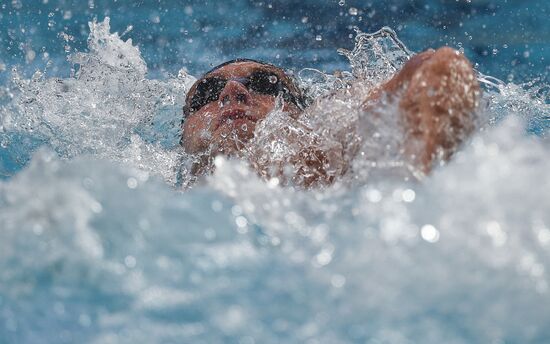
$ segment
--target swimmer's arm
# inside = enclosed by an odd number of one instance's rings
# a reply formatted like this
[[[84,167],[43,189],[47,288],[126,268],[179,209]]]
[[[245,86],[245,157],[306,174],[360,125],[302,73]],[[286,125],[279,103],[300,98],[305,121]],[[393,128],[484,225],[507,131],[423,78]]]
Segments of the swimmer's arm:
[[[383,105],[380,101],[385,97],[399,101],[399,108],[407,134],[404,139],[406,154],[418,156],[413,160],[418,164],[417,168],[428,174],[437,158],[448,159],[473,130],[475,122],[475,109],[479,95],[479,86],[473,70],[469,62],[464,56],[449,48],[442,48],[435,51],[431,50],[414,56],[392,79],[369,95],[363,102],[364,111],[370,111],[372,107]],[[328,185],[332,184],[336,178],[344,173],[346,168],[341,152],[323,149],[318,145],[310,142],[303,145],[299,153],[288,157],[287,164],[294,169],[290,174],[284,174],[284,166],[279,166],[274,174],[272,168],[256,166],[263,176],[278,176],[285,180],[285,175],[291,175],[293,184],[305,187]],[[299,139],[287,134],[287,139],[292,142],[303,142]],[[414,148],[420,146],[413,143],[422,142],[420,152]]]
[[[470,63],[461,53],[447,47],[436,50],[430,50],[416,55],[407,62],[400,72],[384,85],[370,94],[364,101],[364,107],[366,111],[380,103],[380,99],[385,95],[389,98],[398,97],[399,107],[406,131],[405,144],[405,149],[412,149],[405,154],[416,155],[418,167],[425,173],[429,173],[437,157],[447,160],[467,137],[471,134],[475,125],[475,113],[480,93],[480,89],[473,69]],[[413,141],[421,141],[422,151],[412,151]]]

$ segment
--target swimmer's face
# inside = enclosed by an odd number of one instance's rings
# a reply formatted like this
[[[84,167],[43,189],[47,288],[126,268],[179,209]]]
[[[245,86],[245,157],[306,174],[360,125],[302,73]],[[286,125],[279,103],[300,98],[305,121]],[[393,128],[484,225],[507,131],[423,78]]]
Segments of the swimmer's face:
[[[221,154],[230,155],[239,150],[253,137],[256,125],[261,121],[274,109],[276,98],[279,94],[283,95],[284,102],[283,110],[292,114],[300,113],[297,98],[300,94],[299,89],[294,85],[289,77],[279,68],[254,62],[247,61],[231,63],[209,73],[195,83],[187,94],[186,107],[187,117],[184,121],[182,143],[187,153],[193,154],[205,152],[209,150],[214,154]]]

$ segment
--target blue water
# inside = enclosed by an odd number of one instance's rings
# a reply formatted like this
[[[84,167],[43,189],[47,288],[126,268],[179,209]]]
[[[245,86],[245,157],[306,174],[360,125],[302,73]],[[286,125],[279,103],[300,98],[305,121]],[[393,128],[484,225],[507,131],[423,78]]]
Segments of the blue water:
[[[550,176],[549,105],[550,3],[546,1],[241,1],[130,2],[120,1],[12,1],[0,2],[0,296],[0,343],[15,343],[545,343],[549,342],[550,262]],[[216,174],[189,190],[184,190],[187,158],[178,146],[181,109],[185,93],[195,77],[217,63],[236,57],[258,58],[293,69],[314,68],[322,71],[351,70],[350,62],[335,50],[354,48],[355,26],[367,33],[389,25],[412,52],[447,44],[462,49],[480,72],[503,81],[485,82],[479,128],[452,161],[420,182],[378,177],[360,185],[339,185],[323,190],[303,191],[260,180],[242,162],[219,160]],[[390,138],[399,131],[391,127],[380,133]],[[319,79],[309,86],[325,87]],[[383,69],[374,62],[368,68]]]
[[[366,32],[378,30],[382,26],[392,26],[412,51],[445,45],[464,48],[466,55],[476,63],[482,72],[504,80],[510,77],[521,81],[530,80],[536,77],[548,78],[550,31],[548,20],[550,5],[547,1],[484,0],[480,1],[453,0],[409,1],[402,0],[382,1],[233,1],[229,3],[218,1],[82,1],[77,4],[63,1],[44,1],[40,2],[17,1],[2,1],[0,15],[0,61],[7,65],[24,64],[27,51],[31,48],[37,56],[29,70],[44,66],[43,52],[47,52],[55,62],[51,72],[56,75],[69,73],[67,66],[58,66],[65,57],[64,45],[79,51],[85,49],[88,32],[87,23],[94,18],[102,19],[110,15],[113,30],[122,33],[131,25],[134,29],[125,36],[138,44],[150,69],[157,73],[176,73],[183,65],[194,74],[205,71],[211,66],[237,56],[257,58],[290,67],[314,67],[328,70],[346,66],[346,60],[334,53],[338,47],[350,48],[354,45],[350,38],[354,25]],[[61,31],[74,37],[66,44],[59,37]]]

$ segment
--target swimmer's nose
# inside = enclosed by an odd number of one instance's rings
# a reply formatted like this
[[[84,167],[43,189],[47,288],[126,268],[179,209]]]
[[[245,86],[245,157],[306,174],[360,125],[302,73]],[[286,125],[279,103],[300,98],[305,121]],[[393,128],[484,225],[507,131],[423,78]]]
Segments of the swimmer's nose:
[[[248,104],[250,99],[250,94],[247,88],[241,83],[237,81],[233,80],[229,80],[220,94],[219,98],[222,105],[226,105],[231,102],[235,102],[243,104]]]

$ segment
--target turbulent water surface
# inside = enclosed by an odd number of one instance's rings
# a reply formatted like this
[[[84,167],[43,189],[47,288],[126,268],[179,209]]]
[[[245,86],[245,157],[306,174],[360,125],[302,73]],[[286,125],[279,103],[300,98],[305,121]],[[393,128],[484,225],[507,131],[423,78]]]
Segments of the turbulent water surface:
[[[550,143],[546,136],[550,112],[546,85],[507,83],[479,74],[484,90],[478,130],[453,160],[420,181],[370,177],[352,185],[344,183],[320,190],[305,191],[259,179],[243,162],[217,158],[216,172],[203,183],[186,190],[190,179],[187,169],[190,159],[178,146],[183,97],[195,78],[183,69],[175,76],[158,79],[148,78],[147,65],[136,45],[111,32],[108,19],[91,22],[87,50],[69,55],[73,75],[60,79],[37,72],[30,78],[14,70],[0,91],[0,292],[0,343],[76,342],[105,343],[237,342],[244,343],[306,342],[317,343],[544,343],[549,341],[550,263]],[[343,78],[361,75],[380,82],[411,53],[387,29],[382,37],[358,33],[353,51],[343,52],[351,61]],[[337,88],[341,80],[312,69],[303,69],[296,74],[313,97]],[[399,130],[391,121],[376,134],[378,145],[389,146]],[[332,128],[340,125],[350,104],[334,104],[325,111],[341,116],[326,124]],[[369,167],[372,173],[385,163],[384,159]]]

